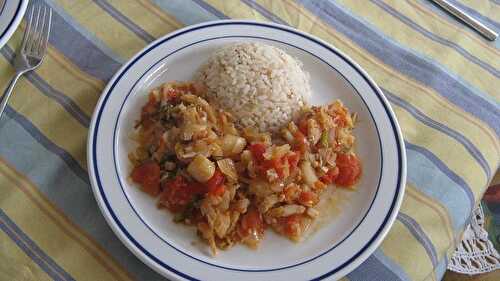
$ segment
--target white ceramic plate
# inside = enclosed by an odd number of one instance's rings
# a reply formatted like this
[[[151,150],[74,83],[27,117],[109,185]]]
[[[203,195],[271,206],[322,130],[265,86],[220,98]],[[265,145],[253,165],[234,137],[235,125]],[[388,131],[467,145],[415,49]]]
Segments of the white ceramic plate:
[[[358,65],[333,47],[316,38],[285,26],[245,21],[216,21],[188,27],[166,36],[152,43],[123,66],[109,83],[101,97],[93,116],[88,143],[88,166],[94,193],[103,214],[118,237],[141,260],[160,273],[170,278],[194,280],[279,280],[336,279],[350,272],[374,251],[388,231],[396,216],[403,196],[406,173],[406,159],[400,130],[389,104],[378,87]],[[280,47],[303,62],[305,70],[310,73],[313,92],[312,104],[323,104],[339,98],[353,111],[357,112],[360,120],[354,132],[358,140],[357,151],[365,169],[356,192],[342,192],[337,193],[339,209],[329,223],[320,228],[304,242],[295,244],[268,231],[258,250],[251,250],[239,245],[212,258],[202,243],[198,241],[194,229],[172,223],[170,213],[157,209],[154,200],[142,192],[127,179],[131,169],[126,156],[134,147],[129,136],[150,89],[166,81],[191,79],[196,70],[214,50],[226,44],[241,41],[256,41]]]
[[[22,19],[26,10],[28,4],[28,0],[0,0],[0,49],[5,45],[12,35],[18,26]]]

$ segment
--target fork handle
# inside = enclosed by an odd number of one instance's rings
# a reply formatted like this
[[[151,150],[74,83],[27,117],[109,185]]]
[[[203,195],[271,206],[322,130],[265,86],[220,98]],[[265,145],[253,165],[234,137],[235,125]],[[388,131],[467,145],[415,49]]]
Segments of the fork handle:
[[[0,97],[1,102],[0,105],[0,120],[5,109],[9,99],[13,91],[13,89],[17,81],[22,74],[23,73],[16,73],[16,74],[12,79],[6,91],[2,97]]]

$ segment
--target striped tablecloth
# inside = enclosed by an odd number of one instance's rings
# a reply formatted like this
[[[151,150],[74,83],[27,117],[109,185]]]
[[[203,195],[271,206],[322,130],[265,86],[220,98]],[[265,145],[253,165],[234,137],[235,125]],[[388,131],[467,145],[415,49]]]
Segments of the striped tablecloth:
[[[358,62],[378,83],[391,103],[403,130],[408,156],[408,185],[402,208],[393,227],[378,250],[358,268],[347,276],[345,280],[435,280],[443,277],[448,260],[475,206],[498,168],[500,155],[500,39],[495,43],[488,42],[425,0],[318,1],[224,0],[44,0],[54,10],[52,32],[47,56],[42,66],[19,81],[0,127],[0,280],[163,280],[160,276],[136,259],[113,234],[98,209],[90,188],[86,164],[86,143],[89,120],[103,87],[117,69],[135,53],[155,39],[184,26],[205,21],[230,18],[254,19],[290,25],[326,40]],[[500,32],[500,0],[495,0],[452,1],[496,30]],[[12,58],[20,43],[24,28],[24,22],[0,53],[0,86],[5,87],[13,75]]]

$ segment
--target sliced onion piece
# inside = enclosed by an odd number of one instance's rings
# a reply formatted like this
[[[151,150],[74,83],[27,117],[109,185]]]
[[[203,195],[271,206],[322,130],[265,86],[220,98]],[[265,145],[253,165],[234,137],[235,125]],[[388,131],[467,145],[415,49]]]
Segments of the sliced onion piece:
[[[232,181],[236,182],[238,179],[237,171],[236,170],[235,165],[232,159],[226,158],[217,161],[217,164],[220,170],[226,177]]]

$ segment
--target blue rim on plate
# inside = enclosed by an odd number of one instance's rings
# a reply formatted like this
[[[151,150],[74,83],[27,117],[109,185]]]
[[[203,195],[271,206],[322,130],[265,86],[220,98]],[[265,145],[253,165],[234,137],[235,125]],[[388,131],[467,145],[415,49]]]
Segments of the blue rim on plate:
[[[358,72],[376,94],[390,120],[392,129],[396,138],[398,156],[397,187],[388,212],[383,221],[375,233],[361,249],[341,265],[322,275],[313,279],[317,280],[323,279],[341,270],[355,260],[369,248],[380,236],[381,232],[386,231],[387,225],[394,215],[394,209],[402,198],[401,190],[404,180],[405,168],[404,144],[396,121],[388,103],[380,90],[366,74],[354,63],[344,55],[327,44],[311,36],[287,27],[277,25],[247,21],[219,21],[202,24],[184,29],[160,39],[154,42],[143,50],[113,77],[112,82],[106,89],[98,108],[94,114],[93,122],[94,126],[89,132],[89,171],[93,171],[99,192],[96,196],[101,196],[107,210],[123,235],[138,248],[141,252],[163,268],[177,275],[190,280],[198,280],[173,268],[146,250],[125,228],[112,209],[104,191],[100,178],[96,152],[99,124],[108,99],[115,86],[133,65],[149,52],[164,43],[180,35],[196,30],[223,25],[252,25],[280,30],[285,32],[289,32],[307,39],[321,46],[336,55]],[[138,218],[160,239],[179,252],[199,262],[229,270],[253,272],[262,272],[280,270],[297,266],[311,261],[327,253],[339,245],[352,234],[362,222],[371,209],[371,205],[352,232],[326,251],[312,258],[297,264],[279,268],[260,270],[249,270],[225,267],[202,261],[178,249],[160,237],[140,216],[134,208],[124,190],[119,175],[117,174],[121,189]],[[295,47],[312,55],[324,62],[330,67],[336,70],[332,65],[308,51],[288,43],[273,39],[262,37],[261,39],[277,41]],[[179,48],[162,58],[158,62],[171,55],[189,46],[205,41],[217,39],[222,37],[201,40]],[[130,93],[129,91],[120,109],[114,128],[113,139],[113,146],[116,142],[116,126],[124,104]],[[135,88],[139,77],[130,91]],[[372,205],[378,192],[379,186],[373,200]],[[349,84],[350,82],[337,70]],[[115,156],[115,148],[113,147],[113,158]],[[233,37],[250,37],[248,36],[229,36]],[[380,149],[382,150],[381,142],[379,138]],[[145,70],[141,77],[149,71]],[[363,97],[358,94],[365,104]],[[372,114],[368,106],[368,111]],[[377,126],[377,135],[379,134]],[[116,167],[116,158],[114,162]],[[356,88],[352,88],[357,92]]]

